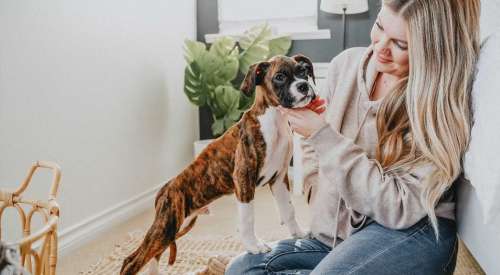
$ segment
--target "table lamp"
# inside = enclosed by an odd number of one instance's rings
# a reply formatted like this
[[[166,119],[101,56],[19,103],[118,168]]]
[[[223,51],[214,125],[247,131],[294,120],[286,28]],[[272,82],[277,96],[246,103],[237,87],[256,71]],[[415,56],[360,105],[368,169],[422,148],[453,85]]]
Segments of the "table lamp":
[[[367,0],[321,0],[320,10],[328,13],[337,14],[342,14],[343,30],[343,49],[347,48],[346,47],[346,41],[345,37],[346,29],[346,15],[351,14],[355,14],[367,12],[369,9]]]

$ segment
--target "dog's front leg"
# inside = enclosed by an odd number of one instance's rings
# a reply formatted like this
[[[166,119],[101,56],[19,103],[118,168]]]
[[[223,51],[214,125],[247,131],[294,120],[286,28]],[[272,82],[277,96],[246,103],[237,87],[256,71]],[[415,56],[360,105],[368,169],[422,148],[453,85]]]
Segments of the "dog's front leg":
[[[243,244],[247,251],[253,254],[264,253],[269,251],[272,249],[266,244],[257,238],[255,233],[254,226],[254,209],[253,200],[247,203],[238,201],[239,219],[238,228],[241,238]]]
[[[255,234],[254,223],[254,207],[253,202],[255,191],[257,167],[255,151],[240,143],[237,147],[235,154],[235,167],[233,173],[233,177],[235,188],[235,193],[238,203],[239,220],[238,229],[243,244],[247,251],[254,254],[263,253],[270,251],[270,247],[258,239]]]
[[[272,186],[271,184],[271,190],[275,199],[276,204],[281,218],[281,222],[287,226],[290,233],[293,238],[304,238],[307,234],[300,227],[296,219],[294,207],[291,201],[290,195],[288,177],[286,173],[283,178],[278,179]]]

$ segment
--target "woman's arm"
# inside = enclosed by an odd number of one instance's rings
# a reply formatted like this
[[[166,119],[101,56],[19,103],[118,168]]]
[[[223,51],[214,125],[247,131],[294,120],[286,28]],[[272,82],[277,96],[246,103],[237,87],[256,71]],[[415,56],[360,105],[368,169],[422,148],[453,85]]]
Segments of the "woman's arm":
[[[318,153],[319,169],[335,186],[348,206],[360,213],[370,217],[379,223],[389,228],[400,229],[410,227],[427,215],[420,199],[420,195],[431,174],[436,170],[432,164],[423,165],[408,171],[401,171],[397,173],[386,173],[377,160],[369,159],[365,151],[359,146],[353,143],[351,139],[345,137],[327,124],[306,140]]]
[[[303,152],[304,182],[306,196],[310,191],[314,197],[314,186],[318,181],[319,170],[337,189],[348,206],[360,213],[370,217],[379,223],[392,228],[405,228],[411,226],[427,214],[420,200],[420,195],[429,178],[425,178],[436,170],[432,164],[423,165],[410,171],[400,171],[396,174],[384,171],[377,160],[369,159],[363,148],[353,143],[351,139],[345,137],[327,123],[324,116],[319,115],[307,109],[298,109],[290,110],[280,109],[286,114],[293,129],[306,138],[301,138],[301,147]],[[341,55],[331,61],[327,81],[327,90],[323,95],[327,100],[328,104],[326,117],[330,117],[329,112],[333,111],[331,102],[333,102],[334,92],[338,83],[338,72],[346,67],[345,60]]]

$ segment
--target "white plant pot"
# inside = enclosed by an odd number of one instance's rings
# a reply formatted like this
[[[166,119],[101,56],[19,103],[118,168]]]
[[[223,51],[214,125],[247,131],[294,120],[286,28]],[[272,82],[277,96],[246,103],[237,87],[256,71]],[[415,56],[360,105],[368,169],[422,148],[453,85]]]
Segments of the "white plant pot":
[[[207,145],[211,143],[214,139],[206,139],[202,140],[199,140],[194,142],[194,157],[195,159]]]

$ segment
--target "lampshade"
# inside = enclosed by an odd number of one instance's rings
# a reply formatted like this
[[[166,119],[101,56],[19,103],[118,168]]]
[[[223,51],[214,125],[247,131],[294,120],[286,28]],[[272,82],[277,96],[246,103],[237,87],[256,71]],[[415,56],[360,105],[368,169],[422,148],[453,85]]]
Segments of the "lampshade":
[[[337,14],[343,14],[345,9],[345,14],[355,14],[362,13],[368,11],[368,0],[321,0],[320,10],[330,13]]]

